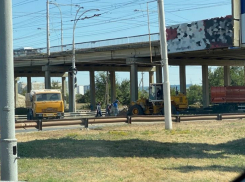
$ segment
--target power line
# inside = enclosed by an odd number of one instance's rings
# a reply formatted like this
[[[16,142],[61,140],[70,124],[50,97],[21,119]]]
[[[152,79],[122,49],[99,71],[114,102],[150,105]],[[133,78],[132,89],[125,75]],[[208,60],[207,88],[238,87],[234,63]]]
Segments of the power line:
[[[98,37],[100,35],[105,36],[107,35],[118,34],[118,38],[122,32],[131,31],[139,29],[143,32],[147,32],[146,14],[142,13],[137,13],[132,10],[137,9],[145,9],[147,0],[129,0],[121,2],[114,2],[103,0],[89,0],[85,1],[74,0],[70,2],[60,0],[59,4],[62,6],[62,13],[64,16],[64,34],[67,42],[69,40],[72,33],[71,19],[71,11],[69,7],[70,6],[82,5],[87,7],[87,8],[99,6],[101,16],[93,20],[87,20],[77,26],[78,33],[76,35],[77,37],[92,36]],[[30,12],[26,11],[14,11],[14,28],[15,34],[14,44],[29,43],[31,39],[34,44],[38,45],[38,41],[41,44],[46,41],[39,41],[43,39],[39,33],[35,33],[38,28],[45,28],[45,9],[36,9],[37,11]],[[230,5],[230,0],[218,0],[216,1],[206,0],[205,3],[191,0],[177,0],[179,1],[172,0],[170,1],[166,0],[166,14],[172,16],[167,18],[167,25],[177,24],[187,22],[183,20],[192,21],[191,19],[179,14],[179,12],[192,11],[207,8]],[[60,23],[58,14],[55,7],[50,8],[53,12],[51,15],[52,28],[51,33],[52,40],[58,40],[56,31],[60,30],[58,24]],[[27,6],[35,6],[33,5],[42,2],[39,0],[23,0],[19,2],[13,2],[14,9]],[[157,13],[149,13],[151,21],[151,27],[153,28],[153,32],[158,30],[158,22]],[[149,10],[156,10],[157,3],[153,1],[149,6]],[[71,10],[74,12],[75,8]],[[31,37],[27,35],[33,35]]]

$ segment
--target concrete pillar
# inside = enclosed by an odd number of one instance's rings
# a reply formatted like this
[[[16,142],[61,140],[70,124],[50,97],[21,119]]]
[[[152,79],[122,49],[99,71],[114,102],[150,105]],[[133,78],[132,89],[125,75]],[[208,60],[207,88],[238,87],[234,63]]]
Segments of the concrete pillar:
[[[153,71],[149,71],[149,86],[150,84],[150,83],[154,83],[154,72]]]
[[[73,83],[74,85],[73,80],[74,80],[71,74],[69,72],[68,76],[68,80],[69,94],[69,112],[73,112],[74,111],[73,108],[74,110],[73,105],[73,92],[74,94]]]
[[[202,68],[202,85],[203,101],[203,106],[204,108],[209,106],[210,102],[209,97],[209,91],[210,93],[209,88],[208,73],[208,67],[207,65],[203,65]]]
[[[224,86],[230,86],[231,82],[230,73],[230,66],[224,66]]]
[[[135,64],[131,64],[130,79],[130,96],[131,102],[134,101],[138,100],[138,76],[137,65]]]
[[[18,85],[19,77],[15,77],[14,83],[15,81],[14,88],[14,92],[15,94],[14,93],[15,97],[15,109],[17,107],[18,99]]]
[[[51,80],[50,71],[46,70],[45,73],[45,89],[51,89]]]
[[[163,83],[163,80],[162,82],[163,77],[162,74],[163,76],[162,72],[162,68],[161,65],[157,65],[159,66],[156,66],[156,83]]]
[[[116,99],[116,82],[115,75],[115,71],[110,71],[110,77],[111,91],[111,102],[110,100],[111,103],[115,101]]]
[[[31,93],[30,92],[32,88],[31,77],[29,75],[27,78],[27,93]]]
[[[186,94],[186,66],[184,65],[180,65],[179,68],[179,72],[180,86],[180,92],[184,94]]]
[[[94,71],[90,71],[90,96],[91,106],[91,110],[95,110],[96,109],[96,105],[95,90],[95,78]]]
[[[66,77],[62,77],[62,97],[65,102],[66,91],[65,86]]]
[[[244,67],[244,86],[245,84],[245,65]]]

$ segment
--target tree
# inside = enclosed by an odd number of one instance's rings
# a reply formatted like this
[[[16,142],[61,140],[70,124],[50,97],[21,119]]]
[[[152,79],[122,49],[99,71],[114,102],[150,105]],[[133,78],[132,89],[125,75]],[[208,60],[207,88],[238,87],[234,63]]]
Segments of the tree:
[[[212,86],[224,86],[224,68],[222,67],[217,67],[213,72],[210,67],[208,73],[209,84],[210,88]],[[240,86],[244,85],[244,69],[243,67],[233,66],[231,67],[230,68],[230,72],[231,86]]]
[[[85,99],[84,95],[80,94],[76,94],[76,102],[79,103],[86,103],[85,100]]]
[[[122,105],[129,105],[130,103],[130,81],[128,79],[124,79],[121,83],[122,84],[117,83],[116,86],[117,84],[117,96]]]
[[[52,80],[51,87],[51,89],[60,89],[61,90],[60,82],[58,81],[56,81]]]
[[[187,97],[189,105],[198,103],[202,103],[203,99],[202,101],[202,86],[198,85],[194,85],[190,86],[187,90]]]
[[[89,103],[90,101],[90,91],[88,90],[84,95],[81,94],[77,94],[76,97],[76,102],[79,103]]]
[[[64,101],[65,100],[68,105],[69,103],[69,95],[70,94],[66,93],[65,97]]]
[[[232,66],[230,70],[231,80],[231,85],[234,86],[243,86],[244,84],[244,67]]]
[[[90,90],[88,90],[84,95],[85,101],[86,103],[90,103]]]
[[[139,90],[138,93],[138,97],[140,98],[144,98],[148,99],[149,97],[149,93],[145,90]]]
[[[96,102],[101,102],[104,107],[106,103],[105,99],[106,89],[107,76],[105,72],[99,72],[95,77],[95,94]]]
[[[223,86],[224,84],[224,71],[223,67],[217,67],[213,72],[211,68],[208,69],[208,76],[209,84],[210,88],[212,86]]]
[[[174,87],[170,87],[170,95],[172,96],[176,95],[176,88]]]
[[[96,102],[101,102],[104,107],[106,103],[106,99],[105,95],[107,94],[110,99],[111,97],[111,92],[109,90],[106,90],[106,84],[108,84],[108,87],[111,88],[111,83],[107,80],[109,80],[107,75],[106,72],[99,72],[95,77],[95,92]],[[122,105],[129,105],[130,103],[130,81],[126,79],[120,83],[116,80],[116,96]],[[115,102],[111,100],[109,103]],[[106,93],[106,91],[107,91],[110,93]]]

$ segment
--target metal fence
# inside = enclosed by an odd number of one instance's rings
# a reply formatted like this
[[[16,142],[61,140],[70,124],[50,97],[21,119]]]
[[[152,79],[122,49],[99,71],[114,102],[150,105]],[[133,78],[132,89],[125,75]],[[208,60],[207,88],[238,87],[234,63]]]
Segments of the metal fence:
[[[15,126],[15,128],[23,128],[34,127],[38,129],[38,130],[42,130],[42,127],[54,126],[71,125],[84,125],[86,129],[87,127],[88,129],[89,124],[93,124],[112,123],[124,123],[131,124],[134,122],[163,122],[166,118],[163,116],[143,115],[145,116],[133,116],[117,117],[113,116],[107,117],[81,117],[58,120],[50,120],[44,121],[40,120],[34,121],[35,120],[23,121],[16,121]],[[223,114],[201,115],[184,115],[180,116],[178,115],[172,116],[172,121],[176,122],[197,121],[213,120],[234,119],[241,119],[245,118],[245,114],[240,114],[237,113],[233,114]]]
[[[102,40],[92,41],[77,43],[75,45],[75,49],[78,50],[83,49],[87,49],[103,47],[117,45],[125,45],[129,44],[142,43],[149,42],[149,34],[143,34],[145,35],[141,35],[126,37],[124,37],[112,39],[108,39]],[[32,56],[43,54],[47,54],[47,48],[45,47],[43,48],[38,48],[34,51],[25,55],[26,54],[21,54],[21,55],[16,52],[15,51],[14,57],[21,57]],[[72,51],[72,44],[66,44],[68,45],[58,46],[54,46],[50,47],[50,53],[56,53],[60,52]],[[156,41],[160,40],[159,35],[159,33],[152,33],[154,34],[150,34],[151,38],[151,41]]]
[[[95,117],[97,112],[96,111],[84,110],[77,110],[77,112],[65,112],[64,114],[64,118],[70,118],[85,117]],[[27,115],[15,115],[15,119],[16,121],[20,121],[27,120]],[[105,116],[106,114],[106,110],[104,109],[101,110],[102,116]]]

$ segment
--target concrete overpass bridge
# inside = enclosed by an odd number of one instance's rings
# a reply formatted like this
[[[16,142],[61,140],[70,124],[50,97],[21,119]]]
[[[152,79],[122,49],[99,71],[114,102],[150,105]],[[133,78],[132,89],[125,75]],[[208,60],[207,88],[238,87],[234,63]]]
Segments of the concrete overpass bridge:
[[[245,66],[245,55],[243,49],[239,47],[239,41],[240,27],[237,26],[232,16],[225,16],[227,17],[216,18],[171,26],[166,29],[167,32],[169,65],[175,65],[180,67],[180,91],[186,93],[186,66],[191,65],[202,65],[203,98],[205,107],[209,104],[208,71],[208,66],[224,66],[225,70],[224,79],[224,85],[230,85],[229,70],[229,66]],[[110,71],[111,93],[111,101],[115,100],[116,95],[115,90],[115,71],[130,71],[131,93],[131,100],[136,100],[138,97],[138,84],[137,71],[145,71],[149,72],[149,82],[153,83],[153,73],[156,72],[156,82],[162,83],[162,70],[161,63],[159,34],[151,34],[149,42],[149,35],[143,35],[95,41],[78,43],[75,45],[76,49],[76,66],[78,71],[90,71],[90,85],[91,95],[95,95],[94,71]],[[68,45],[50,47],[51,54],[48,58],[46,48],[35,49],[26,53],[15,51],[14,62],[15,77],[27,77],[28,92],[31,88],[31,77],[40,76],[45,77],[45,84],[46,88],[50,88],[50,77],[59,76],[64,78],[62,80],[63,86],[65,78],[71,67],[72,53],[72,44]],[[73,92],[70,73],[68,75],[69,93]],[[95,98],[91,96],[91,102],[95,107]]]

